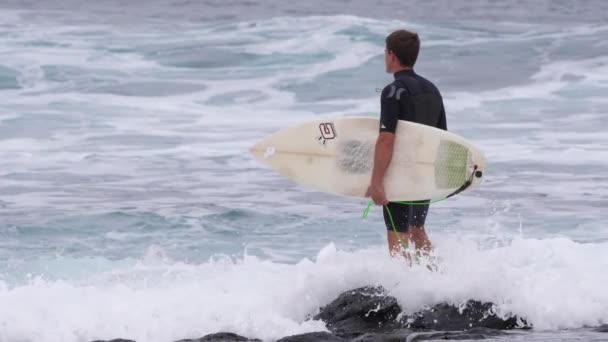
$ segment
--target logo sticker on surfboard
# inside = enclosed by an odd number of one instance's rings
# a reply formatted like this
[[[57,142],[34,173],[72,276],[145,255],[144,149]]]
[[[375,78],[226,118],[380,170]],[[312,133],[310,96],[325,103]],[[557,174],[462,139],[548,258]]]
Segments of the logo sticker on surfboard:
[[[265,152],[264,154],[264,158],[266,158],[266,159],[271,157],[275,154],[276,150],[273,146],[268,146],[270,147],[267,147]]]
[[[321,135],[317,137],[317,139],[322,145],[326,145],[327,141],[331,140],[336,138],[336,132],[333,123],[329,122],[327,123],[323,123],[319,124],[319,130]]]

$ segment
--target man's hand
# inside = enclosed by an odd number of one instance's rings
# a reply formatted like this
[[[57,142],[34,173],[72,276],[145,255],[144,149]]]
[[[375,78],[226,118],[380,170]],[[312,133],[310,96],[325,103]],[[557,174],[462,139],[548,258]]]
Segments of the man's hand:
[[[384,187],[381,183],[377,184],[371,184],[368,188],[365,195],[367,197],[371,197],[375,204],[378,205],[384,205],[388,204],[388,201],[385,194]]]

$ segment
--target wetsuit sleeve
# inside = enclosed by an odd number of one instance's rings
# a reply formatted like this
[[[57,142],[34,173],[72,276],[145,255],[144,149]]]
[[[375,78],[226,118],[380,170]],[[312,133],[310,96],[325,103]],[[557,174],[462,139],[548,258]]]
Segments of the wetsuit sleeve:
[[[437,128],[445,130],[447,130],[447,123],[445,109],[443,104],[442,103],[441,110],[439,117],[439,120],[437,126]]]
[[[393,85],[389,85],[383,89],[381,96],[381,104],[380,127],[380,132],[386,132],[395,133],[399,117],[400,104],[395,95],[396,91],[396,87]]]

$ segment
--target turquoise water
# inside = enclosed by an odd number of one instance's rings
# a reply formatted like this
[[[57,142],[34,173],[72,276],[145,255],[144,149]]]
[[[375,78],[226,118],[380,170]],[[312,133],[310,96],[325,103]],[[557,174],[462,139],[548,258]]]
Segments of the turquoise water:
[[[527,10],[482,4],[473,10],[440,1],[431,2],[409,16],[391,11],[391,4],[375,7],[355,2],[345,10],[337,3],[315,7],[314,2],[289,8],[279,4],[150,3],[144,8],[106,3],[83,5],[73,1],[49,4],[3,2],[0,14],[0,161],[0,341],[89,341],[98,338],[128,337],[143,341],[165,341],[196,337],[222,330],[273,340],[286,335],[323,329],[321,322],[306,321],[306,316],[344,290],[371,283],[385,285],[410,311],[443,300],[458,302],[472,297],[495,302],[505,311],[528,317],[541,333],[526,338],[571,338],[557,329],[576,329],[608,322],[608,297],[604,288],[608,258],[608,197],[606,111],[608,83],[606,4],[589,2],[575,18],[569,6],[534,4]],[[383,38],[400,26],[419,31],[423,47],[416,70],[434,81],[444,93],[449,129],[472,140],[485,151],[489,165],[484,186],[432,206],[426,225],[443,265],[436,275],[389,260],[380,210],[374,207],[368,219],[360,217],[368,202],[331,196],[296,186],[261,166],[247,152],[257,140],[283,127],[321,116],[378,116],[378,89],[391,81],[383,66]]]

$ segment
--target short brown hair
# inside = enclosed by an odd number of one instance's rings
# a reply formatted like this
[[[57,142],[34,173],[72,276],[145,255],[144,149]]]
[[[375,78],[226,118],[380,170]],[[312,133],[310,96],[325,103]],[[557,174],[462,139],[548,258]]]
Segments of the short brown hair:
[[[420,48],[420,40],[417,33],[405,30],[396,30],[386,37],[386,49],[396,55],[402,66],[409,67],[413,67],[416,62]]]

